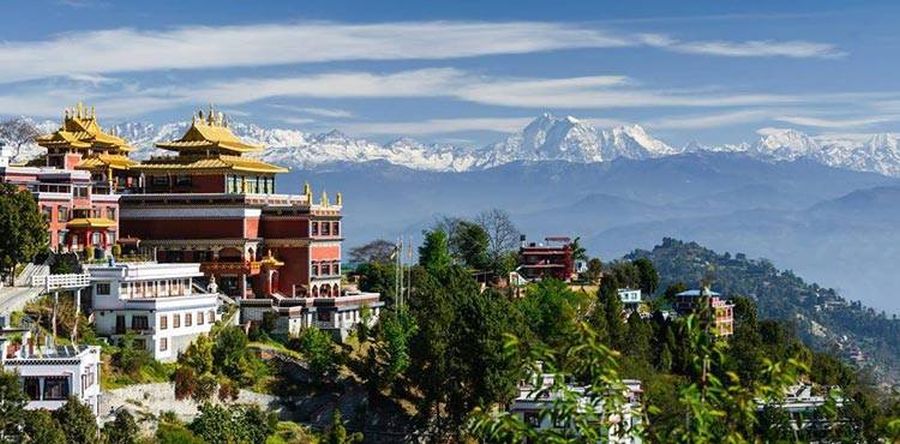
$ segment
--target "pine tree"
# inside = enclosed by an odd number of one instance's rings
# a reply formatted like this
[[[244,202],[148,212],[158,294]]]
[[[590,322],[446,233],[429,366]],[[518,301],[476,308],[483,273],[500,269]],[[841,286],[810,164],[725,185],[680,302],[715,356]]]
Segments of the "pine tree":
[[[133,444],[137,442],[139,428],[134,418],[127,409],[121,408],[116,413],[114,421],[106,426],[103,430],[108,444]]]
[[[449,246],[447,234],[441,230],[433,230],[435,231],[425,232],[425,239],[423,245],[419,247],[419,262],[430,274],[439,275],[445,271],[452,264],[452,259],[449,250]]]
[[[626,336],[625,326],[622,318],[623,308],[618,293],[619,284],[615,277],[605,277],[601,282],[598,294],[598,304],[603,306],[603,311],[607,332],[608,343],[613,349],[622,350]]]
[[[74,397],[70,397],[66,403],[60,408],[53,412],[53,416],[60,425],[66,436],[68,444],[77,444],[94,443],[98,441],[99,435],[99,429],[93,413],[89,407]]]

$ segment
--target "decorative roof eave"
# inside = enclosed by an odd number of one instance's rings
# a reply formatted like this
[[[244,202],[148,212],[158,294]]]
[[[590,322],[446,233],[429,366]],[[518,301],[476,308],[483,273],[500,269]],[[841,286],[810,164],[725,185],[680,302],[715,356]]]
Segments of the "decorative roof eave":
[[[66,225],[67,228],[111,228],[116,226],[116,222],[110,219],[104,218],[77,218],[69,221]]]

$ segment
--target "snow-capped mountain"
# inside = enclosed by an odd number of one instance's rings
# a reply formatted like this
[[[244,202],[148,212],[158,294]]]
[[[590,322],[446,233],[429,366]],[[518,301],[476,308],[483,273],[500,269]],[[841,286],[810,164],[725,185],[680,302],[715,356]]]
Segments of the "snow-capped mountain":
[[[383,161],[419,170],[457,172],[489,168],[513,162],[565,161],[579,163],[604,162],[622,158],[640,160],[693,152],[737,152],[768,162],[792,161],[799,159],[809,159],[832,167],[871,172],[900,177],[900,135],[887,133],[863,137],[835,136],[812,136],[793,129],[765,128],[758,131],[760,137],[756,142],[710,146],[694,141],[681,148],[675,148],[650,135],[638,124],[601,129],[570,116],[560,117],[544,113],[519,131],[498,142],[482,147],[469,147],[445,144],[427,144],[404,136],[384,144],[349,136],[337,130],[319,134],[293,129],[265,128],[252,123],[232,122],[229,126],[238,137],[268,147],[260,156],[263,160],[292,168],[307,168],[343,162]],[[126,122],[112,126],[110,130],[127,140],[138,150],[132,156],[139,159],[166,153],[153,147],[155,142],[178,139],[188,127],[188,122],[158,124],[139,122]],[[21,161],[40,155],[44,150],[33,144],[23,144],[13,160]],[[41,134],[56,130],[60,123],[52,121],[35,121],[24,117],[19,120],[33,124]]]
[[[544,113],[519,132],[510,136],[504,141],[485,147],[482,151],[486,159],[479,163],[479,167],[490,167],[521,160],[530,161],[562,160],[583,163],[607,161],[619,158],[642,159],[674,154],[679,151],[648,135],[639,125],[622,126],[607,130],[600,130],[571,116],[560,118]]]
[[[536,161],[559,160],[584,163],[606,161],[619,158],[642,159],[674,154],[679,151],[648,135],[639,125],[617,127],[609,130],[601,130],[571,117],[559,117],[544,113],[521,131],[510,136],[506,140],[480,148],[475,148],[443,144],[425,144],[407,137],[402,137],[385,144],[380,144],[364,139],[350,137],[336,130],[325,133],[316,134],[290,129],[267,129],[254,124],[235,122],[229,126],[236,135],[249,142],[264,145],[268,149],[259,156],[266,161],[291,167],[307,168],[339,162],[362,162],[380,160],[421,170],[446,171],[462,171],[487,168],[517,161]],[[137,158],[146,158],[154,154],[161,154],[152,146],[156,141],[177,139],[187,129],[187,123],[176,123],[161,125],[133,122],[114,125],[114,131],[131,142],[138,150],[132,155]]]

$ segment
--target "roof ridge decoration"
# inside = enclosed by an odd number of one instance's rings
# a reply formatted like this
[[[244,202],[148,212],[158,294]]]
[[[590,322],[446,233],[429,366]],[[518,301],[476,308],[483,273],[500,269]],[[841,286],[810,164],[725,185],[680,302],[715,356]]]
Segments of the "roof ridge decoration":
[[[39,145],[49,149],[101,151],[114,154],[127,153],[133,151],[132,147],[123,139],[111,133],[104,132],[97,121],[95,107],[86,108],[82,102],[78,102],[74,108],[64,108],[62,124],[59,129],[53,133],[37,136],[34,141]]]
[[[240,156],[245,153],[261,152],[264,146],[245,142],[235,135],[230,129],[225,114],[210,105],[205,115],[203,110],[199,110],[191,119],[191,125],[181,138],[177,140],[157,143],[156,146],[160,148],[178,152],[182,154],[209,153],[226,154]]]

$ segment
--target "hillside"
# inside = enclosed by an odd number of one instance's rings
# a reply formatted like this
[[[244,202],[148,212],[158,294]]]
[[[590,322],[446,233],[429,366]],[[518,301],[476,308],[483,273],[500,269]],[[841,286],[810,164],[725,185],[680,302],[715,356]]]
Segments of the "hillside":
[[[669,237],[651,250],[636,250],[625,257],[630,260],[645,257],[653,262],[660,274],[662,288],[676,282],[682,282],[690,286],[697,286],[703,279],[711,280],[713,289],[727,295],[743,295],[755,298],[762,318],[789,320],[796,328],[798,334],[810,345],[819,349],[836,351],[849,360],[855,351],[862,351],[864,359],[861,365],[871,370],[879,381],[894,384],[900,381],[900,321],[895,316],[889,317],[859,303],[845,299],[833,289],[806,282],[789,270],[781,270],[765,259],[752,259],[742,254],[719,254],[694,242],[683,242]]]

